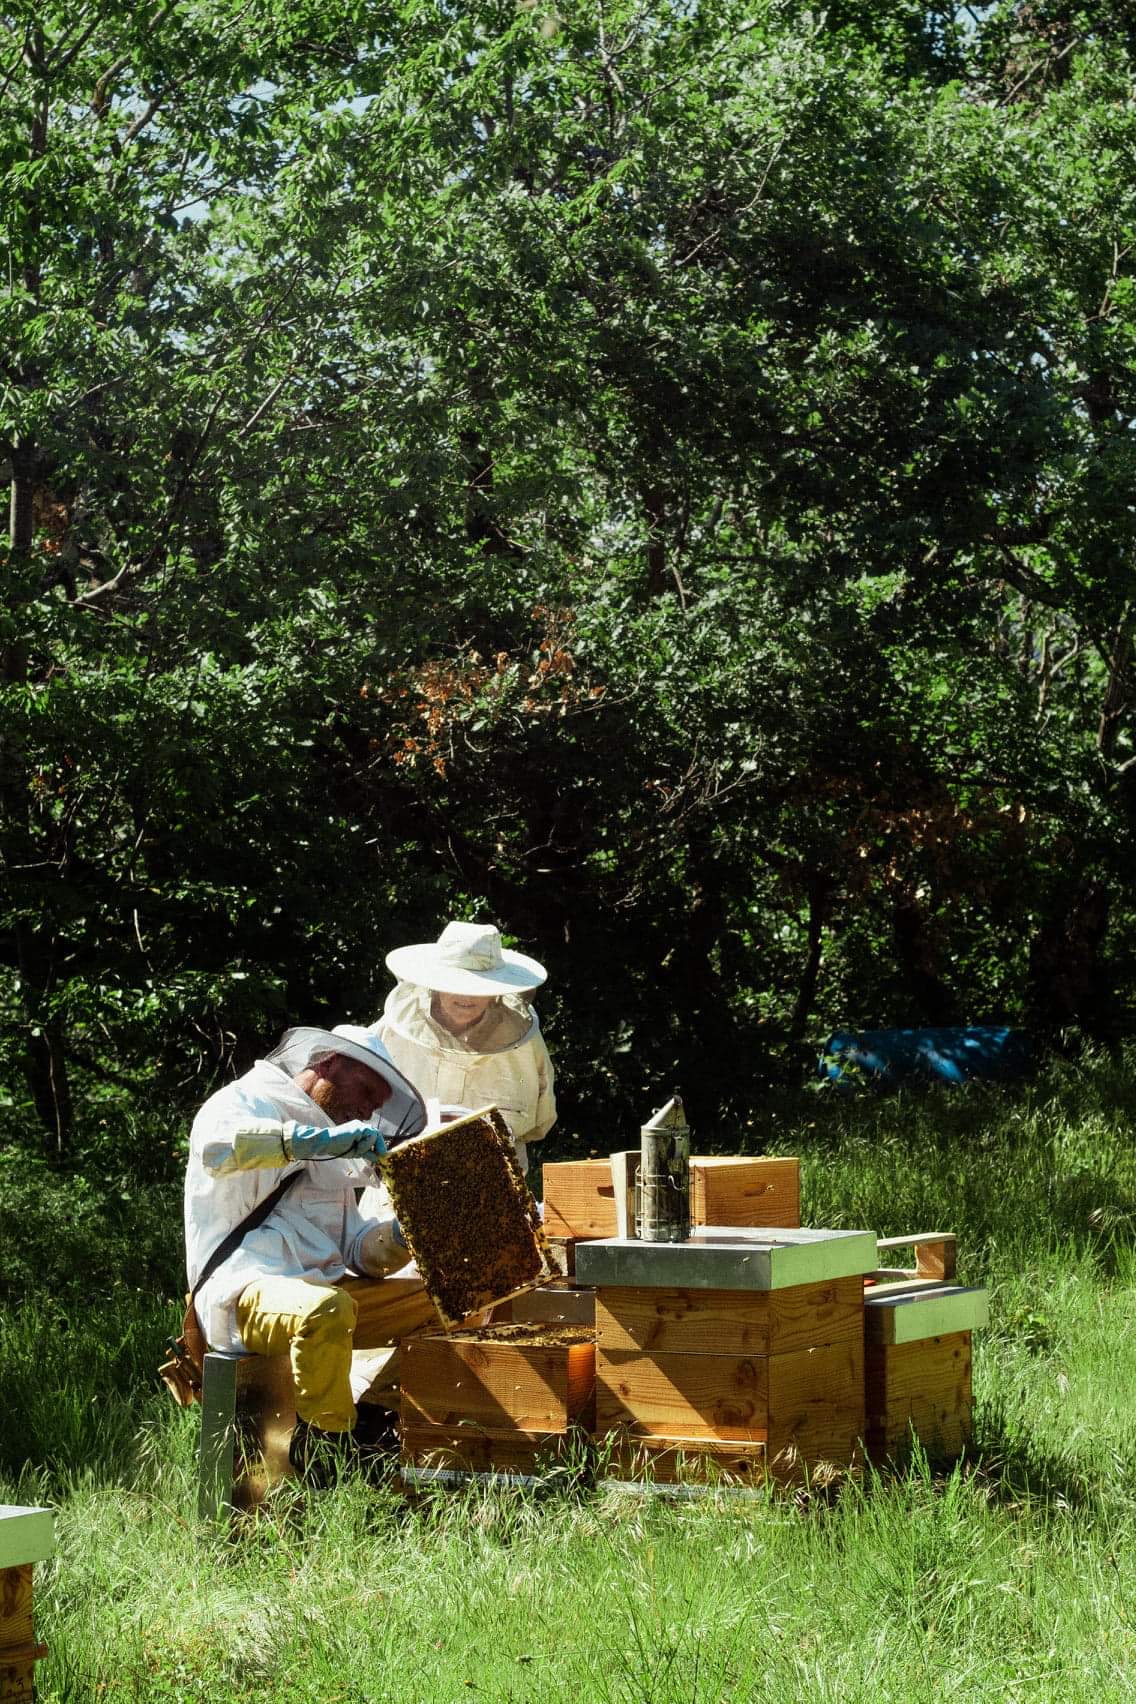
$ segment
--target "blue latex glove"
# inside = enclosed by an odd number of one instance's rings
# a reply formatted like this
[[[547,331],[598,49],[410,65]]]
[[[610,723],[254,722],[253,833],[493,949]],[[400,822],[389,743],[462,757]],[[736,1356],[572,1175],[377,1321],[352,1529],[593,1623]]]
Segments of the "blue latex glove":
[[[391,1235],[394,1242],[401,1248],[407,1249],[408,1245],[401,1228],[400,1223],[397,1218],[392,1221],[391,1228]]]
[[[386,1153],[384,1137],[378,1128],[360,1120],[354,1120],[336,1126],[321,1128],[291,1122],[284,1125],[282,1139],[285,1152],[291,1160],[320,1160],[353,1156],[376,1157]]]

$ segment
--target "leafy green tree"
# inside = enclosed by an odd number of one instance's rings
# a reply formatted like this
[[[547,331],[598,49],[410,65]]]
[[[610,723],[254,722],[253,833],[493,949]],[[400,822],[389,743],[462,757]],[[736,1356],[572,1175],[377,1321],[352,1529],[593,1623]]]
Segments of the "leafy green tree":
[[[852,5],[818,17],[780,6],[413,4],[10,13],[2,173],[15,280],[6,297],[5,448],[14,493],[6,574],[2,825],[6,1027],[54,1146],[68,1141],[67,1065],[206,1075],[288,1018],[371,1013],[382,994],[381,950],[435,932],[444,913],[486,907],[551,963],[550,1001],[568,1118],[631,1118],[677,1075],[705,1117],[742,1114],[770,1073],[798,1067],[819,1022],[1046,1015],[1028,985],[1108,890],[1121,926],[1131,908],[1122,850],[1133,794],[1131,672],[1131,69],[1123,30],[1079,23],[1060,72],[1009,98],[1003,11],[964,31],[953,17]]]

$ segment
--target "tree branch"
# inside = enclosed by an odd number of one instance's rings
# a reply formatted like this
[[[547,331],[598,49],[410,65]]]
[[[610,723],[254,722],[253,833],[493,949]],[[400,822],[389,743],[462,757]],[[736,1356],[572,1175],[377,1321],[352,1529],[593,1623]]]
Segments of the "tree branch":
[[[1003,577],[1026,597],[1051,608],[1064,609],[1064,600],[1051,589],[1043,579],[1017,560],[1004,545],[997,545],[1003,568]]]

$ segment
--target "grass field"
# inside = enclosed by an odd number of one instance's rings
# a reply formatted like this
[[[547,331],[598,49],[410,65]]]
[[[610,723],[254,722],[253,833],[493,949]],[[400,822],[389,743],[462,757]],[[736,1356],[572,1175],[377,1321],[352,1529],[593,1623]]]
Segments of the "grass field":
[[[39,1626],[51,1649],[38,1674],[44,1701],[277,1700],[309,1704],[454,1704],[460,1700],[674,1704],[793,1700],[923,1704],[937,1691],[961,1700],[1111,1700],[1136,1696],[1136,1248],[1136,1098],[1126,1068],[1104,1062],[1056,1069],[1024,1091],[877,1100],[810,1097],[766,1111],[740,1143],[732,1132],[697,1146],[801,1153],[805,1223],[869,1226],[881,1235],[930,1228],[960,1232],[960,1277],[991,1286],[992,1324],[975,1346],[976,1444],[969,1459],[945,1475],[918,1461],[901,1474],[848,1485],[833,1499],[779,1493],[743,1502],[718,1493],[685,1504],[551,1483],[537,1490],[442,1492],[408,1504],[395,1487],[348,1481],[324,1495],[283,1494],[232,1537],[200,1530],[192,1517],[195,1417],[175,1412],[151,1381],[161,1341],[177,1313],[161,1296],[177,1284],[178,1222],[174,1208],[171,1259],[161,1253],[169,1186],[138,1187],[125,1207],[86,1202],[87,1220],[51,1196],[52,1246],[36,1251],[25,1178],[0,1165],[0,1233],[26,1283],[0,1307],[0,1501],[50,1501],[57,1509],[58,1557],[38,1571]]]

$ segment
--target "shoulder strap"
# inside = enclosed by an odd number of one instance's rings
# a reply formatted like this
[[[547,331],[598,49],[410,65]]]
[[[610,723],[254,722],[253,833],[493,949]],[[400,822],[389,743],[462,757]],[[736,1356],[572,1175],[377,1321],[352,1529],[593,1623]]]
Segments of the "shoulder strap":
[[[261,1225],[267,1218],[304,1169],[302,1165],[283,1178],[267,1196],[233,1229],[225,1236],[212,1252],[201,1271],[189,1297],[189,1303],[191,1307],[198,1292],[207,1280],[236,1249],[245,1237]]]

